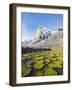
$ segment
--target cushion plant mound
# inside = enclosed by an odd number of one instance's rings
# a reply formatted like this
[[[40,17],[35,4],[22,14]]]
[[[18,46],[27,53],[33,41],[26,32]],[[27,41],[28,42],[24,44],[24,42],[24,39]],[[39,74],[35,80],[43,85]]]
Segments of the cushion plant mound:
[[[44,70],[44,75],[47,76],[52,76],[57,75],[57,72],[51,68],[50,69],[49,67]]]
[[[49,67],[54,68],[62,68],[62,62],[60,61],[56,61],[51,63],[50,62]]]
[[[26,76],[30,73],[31,69],[32,68],[28,68],[24,67],[22,69],[22,77]]]
[[[37,71],[36,74],[36,76],[43,76],[43,71]]]
[[[35,69],[40,69],[44,66],[43,62],[39,61],[37,61],[34,66]]]

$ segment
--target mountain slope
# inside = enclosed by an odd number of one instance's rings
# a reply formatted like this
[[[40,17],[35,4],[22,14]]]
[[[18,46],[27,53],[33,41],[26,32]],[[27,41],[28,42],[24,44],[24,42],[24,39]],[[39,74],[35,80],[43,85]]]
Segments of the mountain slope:
[[[49,37],[46,43],[47,44],[43,46],[48,47],[53,48],[51,47],[56,48],[62,48],[63,46],[63,31],[57,31],[56,33]]]
[[[41,26],[39,27],[38,27],[35,33],[34,38],[34,39],[27,42],[22,42],[22,47],[26,47],[37,48],[62,48],[63,46],[63,30],[58,30],[53,33],[47,30],[49,29],[46,28]]]

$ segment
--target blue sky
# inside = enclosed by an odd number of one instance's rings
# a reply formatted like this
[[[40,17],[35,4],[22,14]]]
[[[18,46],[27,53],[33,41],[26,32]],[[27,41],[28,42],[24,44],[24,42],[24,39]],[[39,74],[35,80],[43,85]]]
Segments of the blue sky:
[[[21,22],[22,36],[22,41],[32,39],[33,35],[33,34],[37,28],[37,27],[42,25],[43,26],[47,27],[48,28],[52,31],[57,30],[55,29],[63,28],[63,15],[61,14],[50,14],[36,13],[31,13],[21,12]]]

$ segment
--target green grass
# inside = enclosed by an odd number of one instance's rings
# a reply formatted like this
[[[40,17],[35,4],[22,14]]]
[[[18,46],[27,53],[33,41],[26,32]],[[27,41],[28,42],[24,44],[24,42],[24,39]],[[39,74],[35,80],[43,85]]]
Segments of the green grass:
[[[58,61],[56,61],[51,63],[50,62],[49,67],[54,68],[62,68],[62,62]]]
[[[24,57],[24,56],[28,58],[30,56],[31,56],[33,60],[29,60],[27,61],[26,59],[26,62],[24,66],[22,66],[22,73],[21,73],[23,77],[27,75],[31,72],[32,68],[34,68],[36,72],[35,71],[35,76],[50,76],[57,75],[57,72],[52,68],[58,68],[63,69],[63,64],[62,66],[63,62],[63,50],[61,49],[55,48],[50,51],[43,51],[31,52],[33,53],[28,52],[27,54],[23,54],[22,57]]]
[[[23,67],[22,70],[22,77],[23,77],[29,74],[31,70],[31,68],[27,67],[29,68]]]
[[[36,61],[35,65],[34,63],[34,68],[39,69],[41,69],[44,65],[42,61]]]
[[[52,76],[57,75],[57,72],[51,68],[49,67],[45,69],[45,71],[44,75],[47,76]]]
[[[43,76],[43,71],[37,71],[36,74],[36,76]]]

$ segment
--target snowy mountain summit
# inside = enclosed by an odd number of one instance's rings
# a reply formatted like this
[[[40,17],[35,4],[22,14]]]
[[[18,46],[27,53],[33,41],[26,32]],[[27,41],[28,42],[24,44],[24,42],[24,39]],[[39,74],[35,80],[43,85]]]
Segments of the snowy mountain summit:
[[[48,39],[48,37],[52,35],[52,34],[49,29],[43,26],[39,26],[36,31],[34,37],[35,41],[36,40]]]
[[[48,48],[52,47],[51,48],[56,46],[61,47],[62,47],[63,43],[62,44],[63,38],[63,31],[61,30],[57,30],[53,33],[54,32],[50,32],[53,30],[50,30],[44,26],[38,26],[35,32],[34,31],[33,39],[29,41],[25,42],[22,42],[22,47],[26,47],[37,48],[46,48],[50,47]]]

